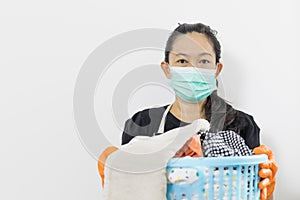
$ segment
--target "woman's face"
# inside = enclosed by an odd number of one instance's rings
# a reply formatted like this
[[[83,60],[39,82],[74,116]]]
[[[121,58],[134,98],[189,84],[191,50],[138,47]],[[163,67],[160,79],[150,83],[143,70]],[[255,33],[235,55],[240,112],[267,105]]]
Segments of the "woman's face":
[[[171,51],[169,55],[169,64],[164,61],[160,64],[166,76],[170,79],[170,73],[169,66],[185,67],[190,66],[208,69],[217,69],[216,78],[220,72],[222,68],[222,63],[216,64],[216,56],[212,44],[204,34],[199,33],[195,32],[190,32],[192,33],[183,34],[177,37],[174,42]]]

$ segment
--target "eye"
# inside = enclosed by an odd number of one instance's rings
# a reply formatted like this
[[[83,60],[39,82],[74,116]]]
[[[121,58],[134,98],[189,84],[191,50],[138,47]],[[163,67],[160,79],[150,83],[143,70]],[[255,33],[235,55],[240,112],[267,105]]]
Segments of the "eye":
[[[210,63],[210,61],[205,59],[201,60],[200,59],[200,63],[206,64]]]
[[[184,62],[188,62],[184,59],[180,59],[176,61],[182,64],[184,64]]]

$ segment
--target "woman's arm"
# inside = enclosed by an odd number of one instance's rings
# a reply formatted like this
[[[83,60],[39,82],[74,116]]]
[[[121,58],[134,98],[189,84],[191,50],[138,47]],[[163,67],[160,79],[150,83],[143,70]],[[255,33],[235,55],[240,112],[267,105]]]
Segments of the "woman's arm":
[[[132,125],[130,124],[135,123],[138,125],[140,125],[142,120],[141,112],[140,111],[136,113],[130,118],[125,121],[124,130],[123,129],[122,140],[121,145],[123,145],[129,143],[135,136],[135,134],[133,132],[133,130],[130,130],[130,128]]]
[[[231,126],[232,127],[236,127],[239,131],[240,136],[244,139],[246,144],[250,149],[254,149],[254,148],[259,146],[260,144],[260,129],[256,122],[255,121],[252,115],[250,115],[241,111],[238,111],[238,114],[235,120]]]
[[[128,130],[127,126],[128,127],[129,120],[132,120],[130,119],[129,119],[127,120],[126,120],[123,132],[122,134],[122,138],[121,145],[124,145],[131,141],[131,139],[135,138],[133,137],[135,136],[133,136],[128,133],[126,133],[126,130]]]
[[[122,136],[122,140],[121,144],[123,145],[129,143],[134,137],[138,135],[142,135],[146,134],[148,126],[149,125],[151,120],[149,118],[149,109],[147,109],[140,111],[136,112],[133,116],[125,121],[124,129],[123,132]]]

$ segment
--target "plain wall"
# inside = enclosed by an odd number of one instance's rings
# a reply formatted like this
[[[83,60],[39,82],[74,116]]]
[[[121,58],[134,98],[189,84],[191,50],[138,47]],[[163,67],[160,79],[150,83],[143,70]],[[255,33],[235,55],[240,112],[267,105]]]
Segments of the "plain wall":
[[[298,61],[299,55],[299,13],[297,9],[299,2],[295,0],[275,1],[240,1],[236,0],[218,1],[172,1],[168,0],[164,1],[96,1],[92,0],[82,1],[19,1],[0,2],[0,50],[1,54],[0,65],[1,116],[0,165],[0,199],[75,199],[101,199],[100,179],[97,170],[96,160],[86,151],[75,130],[72,102],[75,81],[81,66],[91,52],[99,45],[113,36],[128,31],[141,28],[158,28],[172,30],[180,23],[191,23],[202,22],[217,30],[222,46],[222,60],[224,67],[221,76],[226,99],[230,100],[233,106],[252,115],[261,129],[261,141],[271,147],[275,153],[279,168],[275,199],[299,199],[300,193],[297,185],[299,178],[299,132],[298,128],[300,105],[299,84],[297,79],[300,67]],[[173,98],[168,93],[161,96],[159,87],[137,92],[130,101],[123,101],[128,107],[127,118],[140,109],[168,102]],[[119,67],[147,62],[159,64],[163,57],[163,52],[145,52],[135,57],[128,57],[129,61]]]

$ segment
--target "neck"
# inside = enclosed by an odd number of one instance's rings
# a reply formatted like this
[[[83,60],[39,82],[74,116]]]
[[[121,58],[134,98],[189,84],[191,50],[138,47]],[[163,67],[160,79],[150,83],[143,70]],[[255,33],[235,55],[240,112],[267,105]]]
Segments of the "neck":
[[[207,100],[207,98],[195,103],[191,103],[184,101],[178,97],[176,95],[176,99],[174,102],[171,106],[170,111],[174,116],[180,120],[185,122],[190,123],[197,119],[201,119],[199,118],[205,119],[205,111],[204,106]]]

